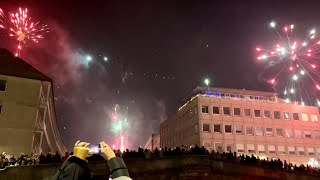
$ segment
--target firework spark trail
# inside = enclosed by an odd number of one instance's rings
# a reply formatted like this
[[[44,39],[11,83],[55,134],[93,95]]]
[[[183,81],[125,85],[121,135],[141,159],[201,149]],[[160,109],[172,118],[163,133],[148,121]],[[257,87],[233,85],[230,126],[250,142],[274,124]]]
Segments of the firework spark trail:
[[[320,53],[320,34],[316,33],[316,29],[312,29],[307,36],[303,41],[299,41],[299,39],[294,36],[294,25],[286,26],[283,28],[285,39],[282,35],[281,31],[276,28],[276,23],[271,21],[270,25],[276,33],[279,38],[277,44],[270,49],[266,49],[259,47],[256,48],[256,50],[260,55],[256,58],[260,61],[267,61],[272,62],[273,66],[268,69],[274,68],[278,68],[277,72],[276,72],[271,76],[271,80],[268,81],[275,86],[281,86],[282,84],[286,84],[283,91],[287,102],[290,102],[292,99],[297,105],[299,98],[301,105],[304,105],[303,94],[305,94],[309,100],[310,99],[308,91],[313,87],[303,81],[307,81],[306,77],[309,77],[309,81],[311,80],[313,84],[314,89],[320,90],[320,84],[318,80],[316,80],[320,78],[320,74],[316,71],[317,65],[320,59],[319,57]],[[289,75],[290,79],[286,79],[287,83],[282,83],[284,77],[288,77]],[[268,72],[263,72],[266,74]],[[297,96],[300,94],[300,97]]]
[[[48,26],[46,25],[42,25],[38,22],[35,23],[31,21],[31,17],[28,16],[28,9],[23,10],[21,7],[17,12],[13,13],[9,13],[9,16],[6,16],[2,9],[0,9],[0,28],[7,30],[9,36],[14,38],[17,42],[15,55],[18,56],[20,55],[22,49],[22,45],[23,43],[26,47],[29,42],[38,43],[40,39],[44,39],[43,34],[48,32],[49,30]]]

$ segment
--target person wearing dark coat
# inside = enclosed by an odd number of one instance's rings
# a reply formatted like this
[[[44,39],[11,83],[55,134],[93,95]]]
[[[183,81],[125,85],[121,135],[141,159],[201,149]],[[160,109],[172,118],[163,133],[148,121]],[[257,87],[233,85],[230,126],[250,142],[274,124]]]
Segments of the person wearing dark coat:
[[[88,147],[89,143],[77,141],[74,148],[74,155],[69,157],[63,164],[56,174],[54,176],[52,180],[89,180],[92,178],[91,173],[88,167],[88,164],[86,160],[89,151]],[[110,148],[108,144],[104,142],[100,143],[102,157],[106,160],[112,177],[115,180],[131,180],[126,166],[122,159],[123,158],[116,157],[114,151]]]

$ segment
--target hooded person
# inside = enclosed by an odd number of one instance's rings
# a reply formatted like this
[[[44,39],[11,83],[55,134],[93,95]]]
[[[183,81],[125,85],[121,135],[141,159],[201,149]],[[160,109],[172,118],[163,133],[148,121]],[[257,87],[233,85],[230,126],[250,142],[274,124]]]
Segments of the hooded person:
[[[90,180],[92,177],[91,173],[88,167],[88,164],[86,159],[88,155],[89,151],[88,147],[89,143],[77,141],[74,148],[74,155],[69,157],[63,164],[56,174],[54,175],[53,180]],[[112,178],[116,180],[131,180],[126,166],[122,158],[116,157],[114,151],[110,148],[108,144],[104,142],[100,143],[102,157],[106,160],[109,168],[110,173]]]

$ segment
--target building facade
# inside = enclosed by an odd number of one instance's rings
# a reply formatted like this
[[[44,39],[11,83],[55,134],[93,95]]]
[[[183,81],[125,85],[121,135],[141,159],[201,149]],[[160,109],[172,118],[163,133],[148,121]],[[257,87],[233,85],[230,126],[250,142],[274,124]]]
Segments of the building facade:
[[[311,158],[320,159],[320,132],[319,111],[318,107],[298,105],[294,103],[286,102],[282,99],[278,98],[276,93],[220,88],[198,87],[184,98],[185,104],[172,116],[160,125],[160,147],[174,147],[183,145],[188,146],[197,144],[205,147],[210,150],[221,151],[230,151],[249,155],[253,154],[262,158],[279,158],[295,164],[307,164]]]
[[[63,143],[59,133],[56,120],[54,104],[52,83],[51,79],[46,76],[19,58],[14,57],[14,55],[6,50],[0,48],[0,152],[5,152],[8,154],[16,154],[25,153],[27,154],[34,153],[38,154],[42,152],[44,153],[57,151],[61,154],[63,154],[67,151]]]

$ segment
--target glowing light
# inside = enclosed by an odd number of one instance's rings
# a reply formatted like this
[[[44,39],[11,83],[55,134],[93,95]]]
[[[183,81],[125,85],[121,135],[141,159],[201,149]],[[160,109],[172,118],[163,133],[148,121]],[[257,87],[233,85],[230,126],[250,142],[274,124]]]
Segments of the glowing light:
[[[311,159],[308,161],[309,168],[311,166],[313,168],[319,167],[318,166],[319,164],[317,160],[313,158],[309,158]]]
[[[291,65],[289,69],[290,69],[291,72],[293,69],[293,67]]]
[[[294,27],[293,23],[290,27],[292,30]]]
[[[298,80],[298,76],[297,75],[293,75],[292,79],[294,80]]]
[[[304,106],[305,106],[305,104],[302,100],[301,105]]]
[[[286,89],[284,92],[284,95],[288,94],[287,93]]]
[[[314,29],[313,28],[310,32],[310,34],[315,34],[316,30]]]
[[[204,81],[204,82],[208,87],[210,83],[210,81],[207,77]]]
[[[271,82],[273,85],[275,83],[275,79],[272,79]]]
[[[293,94],[295,91],[292,87],[290,90],[290,94],[291,92]]]
[[[318,41],[317,44],[320,44],[320,41]]]
[[[286,26],[285,28],[284,28],[286,32],[288,30]]]
[[[318,85],[316,85],[317,89],[320,90],[320,86]]]
[[[312,68],[316,68],[316,67],[313,63],[311,66]]]
[[[272,51],[269,53],[273,55],[276,53]]]
[[[262,49],[260,48],[256,48],[257,51],[260,51]]]
[[[273,20],[271,23],[270,21],[270,25],[273,29],[276,25],[276,24]]]
[[[302,46],[306,46],[307,44],[308,43],[304,42],[303,41]]]
[[[320,106],[320,102],[317,98],[317,102],[318,106]]]
[[[305,73],[302,69],[300,72],[301,75],[304,75]]]
[[[268,56],[266,55],[262,55],[261,58],[263,59],[267,59]]]
[[[312,55],[309,53],[306,55],[310,57]]]
[[[287,103],[291,102],[290,101],[288,98],[284,101]]]
[[[309,38],[314,39],[316,37],[313,35]]]
[[[87,56],[86,59],[87,61],[91,61],[92,59],[92,57],[91,56]]]
[[[309,48],[308,52],[312,52],[311,48],[310,50]]]
[[[104,57],[104,61],[107,61],[109,59],[106,57]]]

